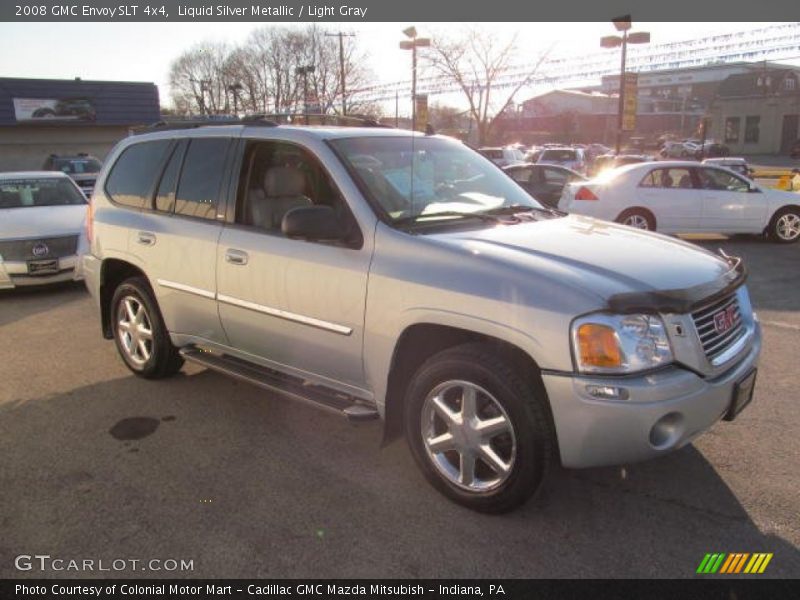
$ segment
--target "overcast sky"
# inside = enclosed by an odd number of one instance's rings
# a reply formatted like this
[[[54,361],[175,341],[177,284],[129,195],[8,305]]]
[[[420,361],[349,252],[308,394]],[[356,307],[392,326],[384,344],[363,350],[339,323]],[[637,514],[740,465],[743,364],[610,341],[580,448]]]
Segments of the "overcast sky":
[[[240,43],[254,28],[263,27],[265,23],[190,23],[0,23],[0,77],[75,78],[106,80],[153,81],[159,86],[162,104],[169,105],[168,71],[170,62],[183,51],[200,41],[210,40]],[[489,23],[473,24],[455,23],[415,24],[421,35],[433,36],[454,33],[465,26],[476,25],[487,35],[509,36],[519,31],[521,57],[530,56],[531,60],[551,45],[550,57],[597,51],[600,36],[614,34],[612,23],[593,22],[589,23]],[[327,28],[356,33],[357,44],[368,54],[369,65],[378,83],[408,79],[410,69],[408,53],[399,50],[397,44],[403,37],[402,30],[411,23],[320,23]],[[717,33],[741,31],[766,25],[762,23],[635,23],[633,29],[651,31],[653,44],[707,36]]]

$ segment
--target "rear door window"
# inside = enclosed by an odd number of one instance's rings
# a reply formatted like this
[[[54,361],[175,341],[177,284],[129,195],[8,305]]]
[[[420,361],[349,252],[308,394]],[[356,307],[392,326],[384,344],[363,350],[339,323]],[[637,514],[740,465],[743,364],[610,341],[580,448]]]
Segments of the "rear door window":
[[[218,202],[225,171],[227,155],[231,142],[229,138],[196,138],[191,140],[185,157],[175,198],[174,214],[212,220],[216,219]]]
[[[691,189],[694,187],[690,170],[689,168],[663,168],[651,170],[640,182],[641,187],[649,188],[672,189]]]
[[[104,189],[112,201],[129,207],[141,209],[149,206],[149,202],[167,150],[171,141],[166,139],[137,143],[124,150],[110,172]]]

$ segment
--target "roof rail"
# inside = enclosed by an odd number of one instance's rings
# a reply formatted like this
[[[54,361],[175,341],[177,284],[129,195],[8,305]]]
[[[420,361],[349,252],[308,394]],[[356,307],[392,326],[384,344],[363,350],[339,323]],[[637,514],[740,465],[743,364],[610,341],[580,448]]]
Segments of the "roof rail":
[[[264,119],[246,117],[248,118],[210,119],[197,118],[191,119],[167,120],[161,120],[151,124],[132,128],[133,134],[140,134],[158,131],[189,129],[204,127],[210,127],[236,125],[260,125],[270,127],[276,127],[278,123]]]
[[[268,114],[263,114],[262,113],[246,116],[243,120],[254,118],[267,119],[282,125],[323,125],[353,127],[369,127],[392,128],[392,126],[380,122],[374,118],[362,115],[345,115],[312,113]]]

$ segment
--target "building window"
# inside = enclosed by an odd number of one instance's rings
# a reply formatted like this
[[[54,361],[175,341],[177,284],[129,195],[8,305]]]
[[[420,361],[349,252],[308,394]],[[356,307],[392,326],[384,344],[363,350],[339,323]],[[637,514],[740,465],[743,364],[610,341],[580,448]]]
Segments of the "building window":
[[[724,139],[725,143],[738,143],[740,134],[740,117],[728,117],[725,122],[725,132]]]
[[[790,76],[784,80],[784,88],[787,90],[795,90],[796,88],[796,81],[794,77]]]
[[[759,134],[760,116],[747,116],[745,122],[744,143],[758,143],[759,139]]]

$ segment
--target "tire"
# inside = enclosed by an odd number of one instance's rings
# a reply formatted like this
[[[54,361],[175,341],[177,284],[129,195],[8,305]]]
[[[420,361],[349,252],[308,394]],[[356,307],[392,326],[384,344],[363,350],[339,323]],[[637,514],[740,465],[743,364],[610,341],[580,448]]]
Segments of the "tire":
[[[788,207],[777,211],[771,220],[767,230],[768,236],[773,242],[786,244],[799,242],[800,238],[800,209],[795,207]]]
[[[545,390],[539,379],[529,383],[497,356],[487,344],[465,344],[438,353],[426,361],[413,376],[405,395],[404,422],[407,440],[416,461],[430,483],[452,501],[479,512],[503,513],[523,504],[540,488],[549,470],[556,451],[555,435]],[[465,409],[473,416],[469,423],[492,422],[494,426],[482,435],[474,428],[460,426]],[[438,451],[428,444],[438,439]],[[472,402],[464,403],[463,398],[472,398]]]
[[[656,231],[656,224],[654,216],[648,210],[637,208],[633,208],[624,210],[617,218],[615,222],[639,229],[651,231]]]
[[[115,343],[119,353],[128,368],[137,375],[149,379],[158,379],[173,375],[179,371],[184,362],[177,349],[172,344],[148,282],[143,277],[134,277],[126,280],[117,287],[112,298],[110,312]]]

